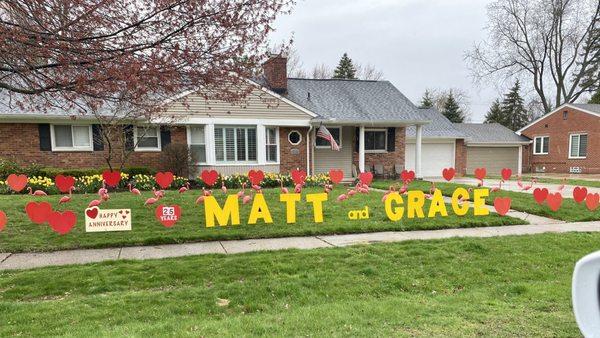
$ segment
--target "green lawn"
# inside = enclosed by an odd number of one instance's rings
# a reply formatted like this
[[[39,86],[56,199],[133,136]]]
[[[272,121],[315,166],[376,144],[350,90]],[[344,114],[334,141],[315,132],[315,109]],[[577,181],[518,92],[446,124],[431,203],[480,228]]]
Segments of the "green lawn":
[[[169,191],[161,203],[168,205],[179,204],[183,211],[182,219],[172,228],[165,228],[154,217],[154,207],[144,207],[143,203],[152,193],[144,191],[143,196],[135,196],[129,193],[113,193],[110,200],[100,207],[104,209],[131,207],[133,217],[133,230],[129,232],[85,233],[84,220],[84,210],[90,200],[98,197],[94,195],[73,195],[73,202],[59,208],[78,211],[78,224],[70,233],[62,236],[53,232],[48,225],[39,225],[31,223],[24,211],[25,204],[32,200],[38,201],[45,200],[51,201],[55,207],[60,196],[34,198],[26,195],[0,196],[0,209],[7,213],[9,222],[4,231],[0,232],[0,252],[44,251],[59,249],[84,248],[95,248],[115,246],[146,245],[200,241],[332,234],[384,231],[394,230],[399,231],[519,224],[527,223],[518,219],[494,215],[473,217],[471,211],[465,216],[460,217],[452,214],[451,207],[447,218],[403,219],[397,222],[392,222],[387,219],[381,199],[382,193],[374,191],[369,194],[359,194],[341,203],[334,200],[338,195],[346,190],[340,187],[330,194],[330,200],[324,203],[324,223],[313,223],[312,204],[303,201],[297,203],[297,224],[286,224],[285,213],[285,205],[279,201],[279,189],[269,189],[264,192],[274,220],[274,224],[265,224],[260,221],[255,225],[246,225],[250,204],[240,206],[241,225],[235,226],[205,228],[204,207],[193,204],[200,192],[196,190],[181,195],[174,191]],[[347,215],[350,210],[361,209],[366,206],[370,208],[370,217],[369,221],[349,220]],[[218,189],[215,194],[222,206],[225,195]],[[315,187],[304,192],[322,192]]]
[[[574,337],[580,335],[573,317],[570,302],[572,269],[577,259],[599,248],[600,234],[571,233],[480,239],[455,239],[298,251],[262,252],[227,256],[215,255],[148,261],[113,262],[0,273],[0,311],[2,315],[1,336],[195,336],[377,336],[472,337],[487,336]]]
[[[586,208],[585,203],[578,204],[571,198],[567,198],[563,195],[563,202],[561,207],[558,211],[554,212],[545,204],[539,205],[534,200],[532,194],[508,191],[490,192],[490,196],[486,199],[486,203],[492,205],[495,197],[509,197],[512,199],[511,206],[512,209],[525,212],[532,214],[571,222],[600,220],[600,207],[593,212]],[[468,188],[473,186],[462,184],[439,182],[435,186],[440,189],[444,195],[451,196],[453,191],[459,187]],[[431,187],[431,183],[426,181],[415,181],[410,184],[409,189],[413,190],[420,189],[428,192]],[[386,180],[374,181],[371,186],[382,189],[388,189],[388,186],[397,182]]]

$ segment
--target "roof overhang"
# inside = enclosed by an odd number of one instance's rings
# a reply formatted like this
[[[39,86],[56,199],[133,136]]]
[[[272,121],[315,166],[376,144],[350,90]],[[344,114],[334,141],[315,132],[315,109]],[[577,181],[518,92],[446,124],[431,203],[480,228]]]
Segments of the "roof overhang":
[[[520,141],[510,142],[471,142],[467,141],[465,146],[482,147],[505,147],[526,145],[531,144],[532,141],[524,141],[518,142]]]
[[[371,120],[349,119],[334,119],[314,118],[309,122],[313,125],[321,125],[319,124],[342,126],[354,126],[377,127],[388,127],[397,126],[399,127],[415,125],[424,125],[428,124],[432,122],[431,120],[422,120],[418,121],[402,120]]]

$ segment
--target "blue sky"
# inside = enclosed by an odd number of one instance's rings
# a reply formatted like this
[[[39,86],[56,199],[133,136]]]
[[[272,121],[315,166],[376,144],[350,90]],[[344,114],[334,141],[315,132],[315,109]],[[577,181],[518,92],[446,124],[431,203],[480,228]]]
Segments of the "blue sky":
[[[464,59],[464,53],[477,42],[485,38],[486,7],[490,0],[360,0],[299,0],[292,14],[278,18],[275,24],[276,31],[272,36],[273,42],[283,42],[293,36],[295,48],[298,52],[305,68],[310,69],[316,64],[324,63],[334,67],[343,53],[347,52],[354,61],[363,64],[371,64],[382,71],[387,79],[417,104],[425,88],[460,88],[470,95],[470,112],[472,122],[481,122],[490,103],[506,89],[490,85],[483,87],[474,84]]]

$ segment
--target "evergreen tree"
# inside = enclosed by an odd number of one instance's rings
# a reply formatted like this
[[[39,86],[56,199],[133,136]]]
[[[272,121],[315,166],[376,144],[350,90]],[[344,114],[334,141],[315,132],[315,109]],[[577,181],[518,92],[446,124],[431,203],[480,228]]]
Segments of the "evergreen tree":
[[[345,52],[340,60],[338,65],[334,71],[333,78],[338,79],[356,79],[356,69],[351,60]]]
[[[512,130],[516,131],[527,125],[529,120],[527,112],[524,106],[524,101],[520,94],[520,84],[518,79],[505,97],[502,102],[501,108],[502,110],[502,121],[504,121],[503,125]]]
[[[432,108],[434,105],[434,99],[430,91],[428,90],[426,90],[421,100],[419,108]]]
[[[442,112],[444,116],[454,123],[462,123],[464,120],[464,115],[457,102],[451,90],[445,101]]]
[[[596,92],[591,98],[588,102],[588,103],[593,104],[600,104],[600,87]]]
[[[500,102],[497,98],[492,104],[488,112],[486,113],[484,123],[498,123],[503,125],[507,124],[503,114]]]

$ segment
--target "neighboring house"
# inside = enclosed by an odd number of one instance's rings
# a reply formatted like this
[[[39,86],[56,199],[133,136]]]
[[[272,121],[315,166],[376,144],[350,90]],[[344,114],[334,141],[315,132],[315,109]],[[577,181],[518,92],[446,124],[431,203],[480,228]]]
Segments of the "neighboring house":
[[[127,166],[146,166],[162,169],[161,153],[169,143],[187,144],[199,160],[194,166],[196,172],[205,168],[217,169],[221,174],[244,173],[251,169],[261,169],[268,172],[288,172],[296,168],[304,169],[309,173],[323,173],[332,168],[343,169],[347,178],[374,165],[382,166],[385,174],[390,175],[405,164],[406,144],[405,127],[415,126],[414,167],[418,177],[422,177],[420,148],[423,125],[430,123],[430,118],[416,107],[388,81],[327,80],[287,79],[285,57],[274,57],[264,64],[265,76],[261,81],[247,81],[252,90],[248,97],[235,103],[206,99],[200,94],[190,93],[185,96],[185,102],[178,98],[169,103],[167,113],[177,117],[176,124],[165,126],[147,125],[125,126],[125,141],[115,146],[132,149]],[[104,157],[106,150],[94,119],[68,111],[45,113],[19,109],[5,103],[0,109],[0,157],[14,158],[24,164],[35,163],[51,167],[72,168],[106,167]],[[316,137],[316,130],[322,125],[326,126],[340,145],[340,151],[333,151],[325,141]]]
[[[532,142],[527,138],[516,134],[511,130],[497,123],[486,123],[482,124],[470,123],[458,123],[453,125],[466,136],[465,146],[466,150],[466,169],[467,173],[472,174],[476,168],[486,168],[488,175],[500,175],[502,168],[510,168],[514,174],[521,175],[523,167],[523,152],[527,153],[528,145]]]
[[[565,104],[539,118],[516,132],[533,140],[531,148],[528,154],[529,158],[529,169],[533,172],[578,173],[600,173],[600,104]]]

